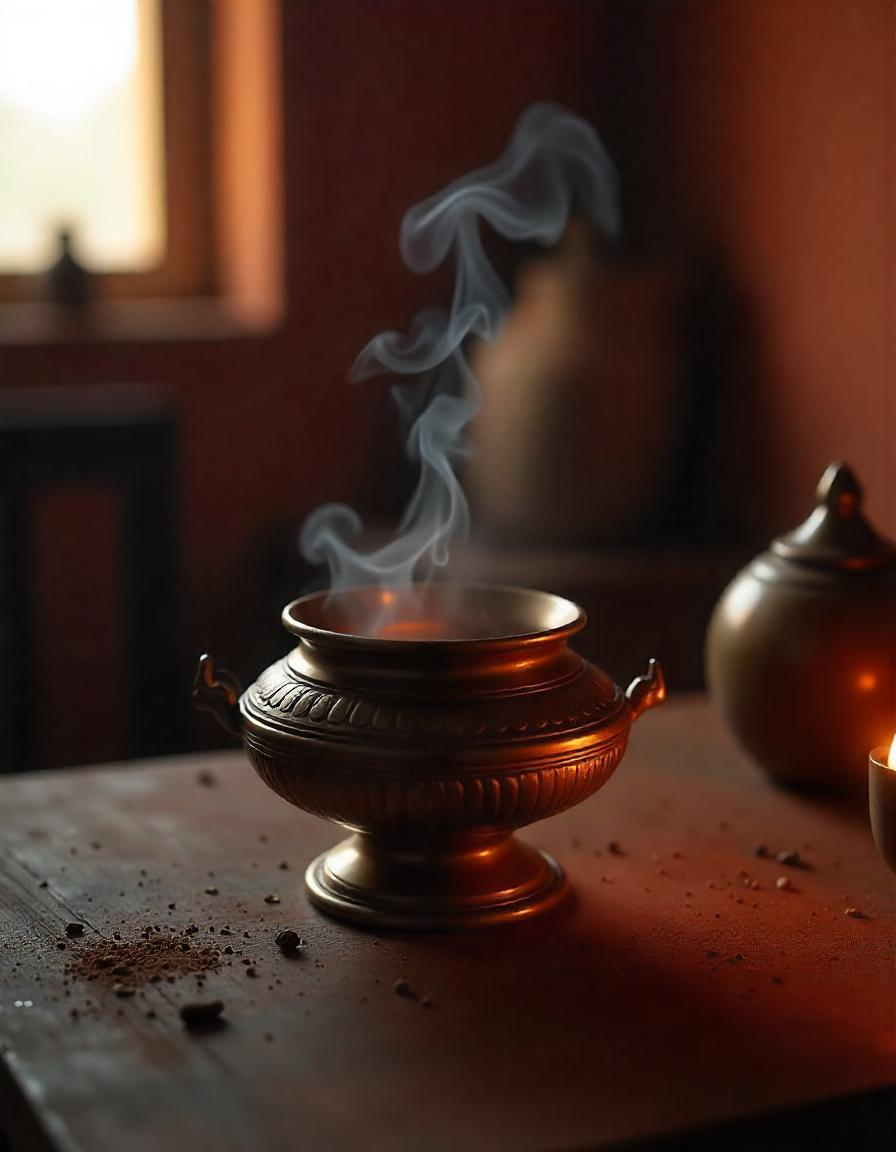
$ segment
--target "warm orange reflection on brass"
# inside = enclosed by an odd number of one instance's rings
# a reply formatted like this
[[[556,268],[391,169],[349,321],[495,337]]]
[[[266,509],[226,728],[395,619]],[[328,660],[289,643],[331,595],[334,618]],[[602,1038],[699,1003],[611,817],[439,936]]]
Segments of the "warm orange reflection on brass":
[[[354,836],[310,864],[305,879],[312,901],[333,915],[378,926],[426,928],[489,924],[531,916],[554,905],[565,893],[565,876],[552,858],[514,838],[513,830],[578,804],[603,785],[623,756],[632,720],[666,697],[662,673],[657,662],[624,693],[603,673],[570,650],[567,640],[586,624],[580,608],[560,597],[525,589],[445,584],[386,595],[379,589],[362,588],[302,598],[284,609],[284,623],[301,641],[289,655],[265,671],[234,705],[233,679],[203,657],[193,690],[198,706],[214,711],[230,728],[239,727],[250,759],[261,778],[284,799],[352,831]]]

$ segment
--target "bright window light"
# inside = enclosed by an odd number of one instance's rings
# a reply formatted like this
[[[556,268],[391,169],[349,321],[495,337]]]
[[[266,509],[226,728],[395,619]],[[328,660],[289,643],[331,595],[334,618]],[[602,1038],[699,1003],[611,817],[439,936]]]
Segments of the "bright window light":
[[[44,270],[57,254],[57,235],[62,228],[74,232],[76,256],[93,271],[146,271],[161,262],[165,248],[165,214],[160,10],[158,0],[0,0],[0,273],[26,273]]]

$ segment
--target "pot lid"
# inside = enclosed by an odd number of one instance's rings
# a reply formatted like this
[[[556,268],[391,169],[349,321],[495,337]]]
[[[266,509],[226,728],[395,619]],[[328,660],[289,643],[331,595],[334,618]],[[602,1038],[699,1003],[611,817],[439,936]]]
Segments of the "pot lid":
[[[816,490],[816,507],[807,519],[795,529],[773,541],[771,549],[777,556],[806,565],[830,569],[862,571],[896,568],[896,546],[878,534],[862,512],[863,490],[851,468],[844,463],[832,463],[824,472]]]

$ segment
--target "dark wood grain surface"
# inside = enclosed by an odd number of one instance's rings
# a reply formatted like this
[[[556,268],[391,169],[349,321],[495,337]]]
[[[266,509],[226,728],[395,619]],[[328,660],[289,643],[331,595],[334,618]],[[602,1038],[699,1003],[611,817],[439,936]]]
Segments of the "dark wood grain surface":
[[[258,782],[240,753],[22,776],[0,783],[0,1106],[10,1148],[98,1152],[159,1149],[274,1150],[546,1150],[602,1147],[864,1091],[896,1081],[896,890],[869,837],[866,816],[778,792],[736,751],[707,703],[677,700],[638,724],[628,756],[603,792],[579,808],[525,833],[558,856],[574,884],[575,900],[540,922],[466,935],[378,936],[329,921],[309,907],[302,888],[302,866],[340,833],[286,805]],[[95,937],[136,936],[147,923],[181,930],[194,922],[208,941],[224,944],[216,929],[231,924],[235,954],[202,990],[225,1001],[225,1027],[198,1035],[183,1028],[177,1006],[197,995],[195,976],[148,986],[131,1000],[65,975],[66,964]],[[297,959],[281,956],[273,936],[283,926],[295,927],[309,944]],[[808,867],[792,868],[753,854],[755,844],[799,851]],[[67,940],[63,926],[76,918],[89,926],[83,940]],[[433,1004],[395,993],[396,979]],[[244,959],[253,960],[258,976],[246,977]]]

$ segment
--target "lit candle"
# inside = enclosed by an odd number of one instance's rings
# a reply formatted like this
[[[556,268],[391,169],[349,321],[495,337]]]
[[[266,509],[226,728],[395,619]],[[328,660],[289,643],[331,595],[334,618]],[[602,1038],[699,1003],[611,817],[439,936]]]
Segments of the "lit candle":
[[[896,734],[887,750],[885,745],[875,749],[869,754],[869,810],[872,829],[878,850],[891,869],[896,871]]]

